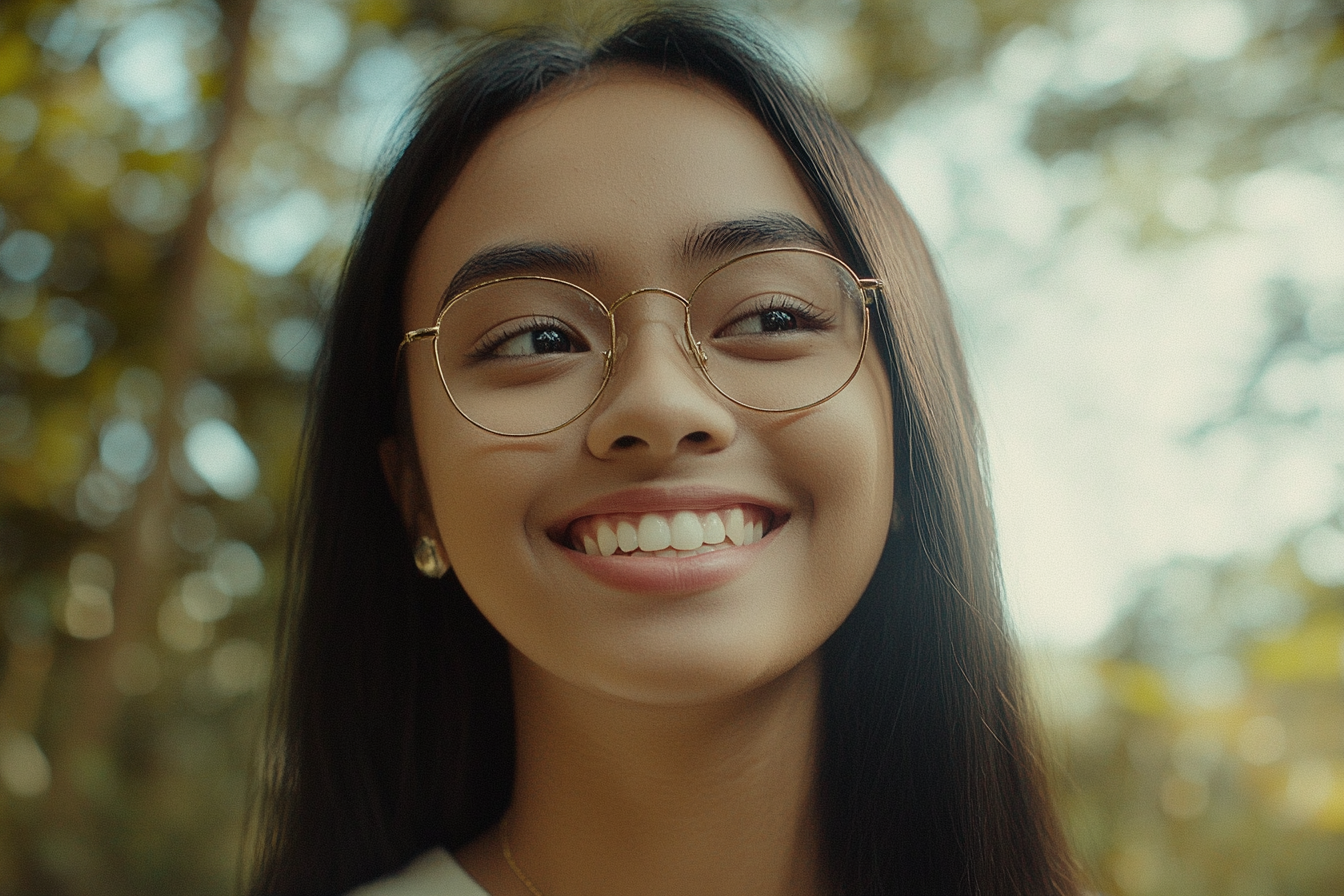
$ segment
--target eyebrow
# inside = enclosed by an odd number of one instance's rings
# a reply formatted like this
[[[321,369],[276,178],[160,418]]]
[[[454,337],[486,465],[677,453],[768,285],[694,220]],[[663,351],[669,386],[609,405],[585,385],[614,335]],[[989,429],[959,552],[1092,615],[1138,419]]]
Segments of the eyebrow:
[[[764,213],[745,218],[716,222],[695,230],[687,236],[683,246],[683,256],[689,259],[709,257],[714,258],[754,249],[784,246],[800,246],[820,249],[835,254],[835,247],[826,236],[802,219],[789,213]]]
[[[717,258],[754,249],[781,246],[803,246],[821,249],[834,254],[835,249],[830,240],[803,219],[788,213],[763,213],[755,216],[712,223],[693,230],[684,241],[681,254],[687,259]],[[439,310],[454,296],[470,285],[501,277],[534,273],[589,276],[597,276],[600,267],[596,255],[590,250],[573,248],[556,244],[520,243],[490,247],[474,253],[459,269],[441,296],[438,306]]]
[[[595,256],[591,251],[550,244],[507,244],[481,250],[470,256],[453,277],[439,302],[440,309],[450,298],[470,285],[492,279],[519,274],[539,273],[595,276],[599,267]]]

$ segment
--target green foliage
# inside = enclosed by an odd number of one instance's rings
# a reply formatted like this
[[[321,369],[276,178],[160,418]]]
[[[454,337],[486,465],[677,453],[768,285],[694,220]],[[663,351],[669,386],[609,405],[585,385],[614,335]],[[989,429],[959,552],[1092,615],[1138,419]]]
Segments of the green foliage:
[[[1275,556],[1216,564],[1187,558],[1154,572],[1134,603],[1093,657],[1047,660],[1057,736],[1067,747],[1067,784],[1062,789],[1076,845],[1103,893],[1239,896],[1260,893],[1327,894],[1344,889],[1344,703],[1344,585],[1324,586],[1303,573],[1293,546]],[[1067,668],[1067,687],[1056,683]]]

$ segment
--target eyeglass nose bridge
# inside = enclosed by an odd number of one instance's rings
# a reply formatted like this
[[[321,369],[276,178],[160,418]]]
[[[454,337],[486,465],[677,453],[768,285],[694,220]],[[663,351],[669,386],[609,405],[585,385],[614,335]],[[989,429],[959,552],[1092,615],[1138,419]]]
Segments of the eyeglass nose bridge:
[[[682,304],[683,312],[683,327],[685,342],[681,347],[702,372],[706,371],[707,356],[693,334],[691,327],[689,310],[691,305],[691,299],[676,292],[662,287],[643,287],[631,291],[619,297],[607,306],[607,312],[612,321],[612,333],[613,337],[612,348],[613,355],[619,355],[619,348],[624,345],[624,340],[618,339],[615,330],[615,312],[628,301],[638,296],[649,294],[657,294],[675,299]]]

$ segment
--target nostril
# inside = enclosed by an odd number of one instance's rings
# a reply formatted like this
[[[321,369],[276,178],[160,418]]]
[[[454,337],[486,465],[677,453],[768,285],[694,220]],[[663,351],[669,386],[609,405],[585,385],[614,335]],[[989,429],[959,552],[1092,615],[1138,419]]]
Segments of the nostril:
[[[685,440],[694,443],[702,443],[707,441],[711,438],[710,434],[704,431],[697,431],[684,436]]]
[[[621,448],[629,448],[633,447],[641,441],[636,436],[627,435],[618,438],[613,443],[614,447]]]

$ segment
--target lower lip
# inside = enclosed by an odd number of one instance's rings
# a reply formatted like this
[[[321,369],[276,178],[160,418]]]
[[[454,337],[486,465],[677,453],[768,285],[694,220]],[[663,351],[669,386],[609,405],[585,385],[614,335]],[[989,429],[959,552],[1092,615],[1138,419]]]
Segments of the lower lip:
[[[562,551],[570,561],[589,576],[610,587],[626,592],[668,595],[672,596],[702,592],[727,584],[744,573],[775,535],[777,527],[759,541],[749,545],[719,550],[684,558],[668,557],[644,557],[591,555],[561,547]]]

